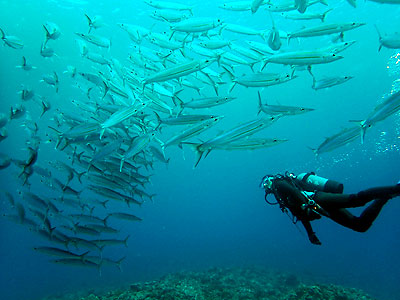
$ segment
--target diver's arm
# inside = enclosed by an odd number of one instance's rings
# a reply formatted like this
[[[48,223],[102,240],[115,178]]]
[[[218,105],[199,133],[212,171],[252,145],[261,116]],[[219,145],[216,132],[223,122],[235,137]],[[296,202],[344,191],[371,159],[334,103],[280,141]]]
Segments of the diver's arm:
[[[321,243],[315,234],[315,232],[313,230],[310,222],[305,220],[301,220],[301,222],[306,230],[309,239],[311,243],[317,245],[321,245]]]

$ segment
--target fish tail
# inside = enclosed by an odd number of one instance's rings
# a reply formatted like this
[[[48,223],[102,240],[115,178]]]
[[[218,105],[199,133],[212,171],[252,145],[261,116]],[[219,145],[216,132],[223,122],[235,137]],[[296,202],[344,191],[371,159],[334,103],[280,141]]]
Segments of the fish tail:
[[[123,263],[121,262],[125,260],[126,256],[123,257],[117,261],[116,262],[117,266],[120,271],[121,272],[122,272],[121,263]]]
[[[125,246],[128,247],[127,242],[130,236],[129,234],[123,241]]]
[[[84,263],[86,255],[91,251],[88,251],[84,253],[80,255],[79,256],[80,258]]]
[[[316,149],[311,147],[307,147],[309,150],[310,148],[311,152],[312,150],[316,157],[317,157],[319,153],[318,154],[318,149]]]
[[[261,69],[261,71],[263,71],[267,65],[269,61],[267,60],[269,59],[266,59]]]
[[[160,126],[162,123],[162,121],[160,117],[157,112],[154,111],[154,113],[156,116],[158,124],[157,125],[154,130],[157,130]]]
[[[361,129],[361,144],[363,144],[365,139],[365,136],[367,128],[366,126],[362,126]]]
[[[0,28],[0,38],[3,39],[5,38],[5,34],[3,30]]]
[[[82,175],[86,174],[86,171],[84,171],[80,173],[77,173],[78,180],[82,185],[82,183],[81,179]]]
[[[260,91],[258,91],[258,111],[257,115],[259,115],[261,113],[262,109],[262,103]]]
[[[325,0],[319,0],[320,3],[326,6],[328,6],[329,5],[327,1]]]
[[[102,205],[106,210],[107,206],[106,208],[106,203],[110,201],[108,200],[104,200],[106,201],[101,202]],[[103,221],[104,221],[104,220],[103,219]]]
[[[325,22],[326,17],[328,13],[329,12],[333,10],[331,9],[329,9],[323,13],[321,17],[321,21],[324,22]]]
[[[173,97],[172,98],[172,99],[174,103],[178,108],[179,112],[178,111],[177,115],[180,115],[182,112],[184,108],[184,103],[180,98],[179,99],[175,93]]]

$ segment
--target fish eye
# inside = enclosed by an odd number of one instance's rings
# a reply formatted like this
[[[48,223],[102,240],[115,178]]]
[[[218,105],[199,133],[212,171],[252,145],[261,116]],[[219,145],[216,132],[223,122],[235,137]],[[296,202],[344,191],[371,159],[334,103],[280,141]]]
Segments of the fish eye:
[[[337,56],[335,55],[337,54],[332,54],[333,57]]]

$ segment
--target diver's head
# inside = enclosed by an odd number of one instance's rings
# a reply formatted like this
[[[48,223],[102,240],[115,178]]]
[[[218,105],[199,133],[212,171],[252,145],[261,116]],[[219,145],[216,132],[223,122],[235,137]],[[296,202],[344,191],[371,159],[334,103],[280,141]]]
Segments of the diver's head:
[[[261,184],[260,182],[260,187],[264,188],[266,193],[268,194],[272,192],[272,189],[273,181],[275,178],[275,176],[273,175],[265,175],[262,179]]]

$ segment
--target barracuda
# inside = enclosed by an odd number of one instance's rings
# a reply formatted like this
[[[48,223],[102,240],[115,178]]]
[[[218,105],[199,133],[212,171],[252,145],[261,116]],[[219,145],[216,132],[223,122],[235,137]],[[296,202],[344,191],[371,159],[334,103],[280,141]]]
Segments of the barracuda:
[[[316,50],[318,51],[307,51],[289,52],[277,54],[271,56],[266,59],[262,68],[262,71],[268,63],[282,64],[287,65],[296,65],[300,66],[304,65],[321,64],[332,62],[343,58],[343,56],[338,55],[334,53],[324,52]]]
[[[178,65],[173,67],[168,68],[148,77],[143,80],[143,87],[150,83],[157,82],[161,82],[166,81],[172,79],[176,79],[183,76],[196,72],[208,66],[217,59],[203,59],[201,60],[194,60],[184,63]]]
[[[296,115],[308,112],[314,111],[314,109],[302,107],[292,106],[274,105],[270,105],[266,103],[263,104],[261,98],[260,92],[258,92],[258,104],[259,111],[258,109],[258,114],[262,112],[268,115],[278,117],[292,115]]]
[[[336,33],[342,33],[345,31],[351,30],[357,28],[366,24],[367,23],[362,23],[353,22],[349,23],[326,24],[314,27],[302,29],[298,31],[288,34],[288,40],[293,39],[291,38],[306,37],[312,37],[331,34]]]
[[[163,152],[166,147],[167,147],[174,144],[180,144],[181,142],[186,140],[194,136],[196,136],[202,132],[217,124],[222,117],[217,117],[204,121],[199,124],[194,125],[189,127],[178,134],[169,139],[169,140],[161,145]]]
[[[168,9],[182,11],[190,11],[192,15],[193,13],[192,11],[193,7],[184,4],[172,2],[162,1],[148,0],[144,0],[145,3],[153,7],[160,9]]]
[[[111,46],[111,40],[107,39],[107,38],[95,35],[90,34],[76,33],[75,34],[88,42],[98,46],[100,47],[107,48],[109,49]]]
[[[178,23],[176,23],[170,27],[173,32],[177,31],[181,32],[192,33],[203,32],[208,31],[217,27],[221,25],[223,20],[219,19],[205,18],[189,18],[191,19],[184,20]]]
[[[0,28],[0,37],[4,44],[14,49],[22,49],[24,46],[23,42],[17,37],[15,36],[9,36],[5,35],[4,31]]]
[[[354,140],[360,136],[360,130],[359,126],[353,126],[355,127],[346,128],[335,134],[330,137],[326,138],[324,142],[319,146],[316,149],[310,148],[314,153],[317,156],[323,153],[329,152],[334,150],[349,143]]]
[[[253,120],[235,127],[203,143],[196,145],[195,149],[197,156],[195,167],[197,166],[203,156],[204,153],[206,153],[205,158],[215,147],[219,146],[234,142],[240,139],[248,137],[257,132],[269,126],[279,118],[271,117],[269,118],[261,118]]]

